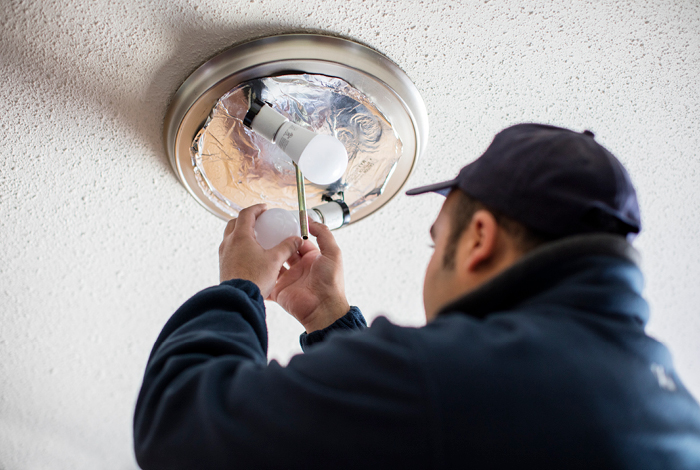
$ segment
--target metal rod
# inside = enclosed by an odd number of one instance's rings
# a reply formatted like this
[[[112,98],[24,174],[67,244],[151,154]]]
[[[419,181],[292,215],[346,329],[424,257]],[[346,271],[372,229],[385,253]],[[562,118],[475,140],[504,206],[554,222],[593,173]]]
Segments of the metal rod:
[[[304,240],[308,239],[308,220],[306,206],[306,200],[304,180],[303,176],[297,164],[293,162],[295,168],[296,176],[297,191],[299,211],[299,216],[301,235]]]

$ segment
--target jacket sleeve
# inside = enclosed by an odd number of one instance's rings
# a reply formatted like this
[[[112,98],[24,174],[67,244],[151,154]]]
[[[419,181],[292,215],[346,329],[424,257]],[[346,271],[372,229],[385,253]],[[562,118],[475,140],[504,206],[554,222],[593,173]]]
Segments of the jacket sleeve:
[[[306,354],[295,356],[286,367],[266,360],[267,338],[264,303],[257,286],[247,281],[235,280],[202,291],[183,305],[166,324],[151,353],[136,407],[134,422],[135,456],[142,469],[299,468],[334,468],[387,467],[426,468],[429,444],[426,393],[411,351],[396,335],[398,328],[382,318],[366,331],[340,335],[316,345]]]
[[[308,352],[309,348],[313,345],[323,341],[332,333],[342,331],[358,331],[367,327],[366,322],[360,310],[353,305],[346,314],[327,327],[321,330],[314,331],[310,333],[303,332],[300,336],[300,344],[304,352]]]

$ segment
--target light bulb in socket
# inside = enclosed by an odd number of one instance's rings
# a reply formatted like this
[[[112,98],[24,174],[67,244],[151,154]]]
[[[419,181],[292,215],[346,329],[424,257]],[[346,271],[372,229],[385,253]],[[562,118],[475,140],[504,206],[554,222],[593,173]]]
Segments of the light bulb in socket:
[[[258,133],[278,147],[296,163],[306,179],[316,184],[327,185],[337,181],[344,173],[348,164],[348,156],[344,145],[333,136],[315,133],[288,120],[265,103],[256,99],[251,106],[243,121],[246,126]]]

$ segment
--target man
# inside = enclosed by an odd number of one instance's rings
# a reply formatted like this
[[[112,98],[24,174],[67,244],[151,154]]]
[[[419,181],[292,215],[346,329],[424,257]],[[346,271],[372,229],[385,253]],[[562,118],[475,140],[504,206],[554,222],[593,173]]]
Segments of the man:
[[[649,309],[641,296],[642,278],[634,248],[626,241],[641,229],[635,192],[622,165],[587,132],[581,134],[550,126],[524,124],[501,131],[482,157],[463,168],[455,180],[409,191],[412,195],[434,190],[448,196],[430,232],[436,247],[425,276],[424,297],[427,325],[422,328],[401,328],[380,317],[367,330],[359,309],[349,306],[344,293],[341,253],[330,231],[318,224],[310,226],[320,248],[293,238],[266,252],[256,243],[252,225],[264,207],[254,205],[228,224],[220,250],[221,285],[200,292],[182,306],[167,323],[153,348],[136,408],[134,429],[136,457],[143,469],[274,468],[562,468],[700,469],[700,408],[677,377],[668,350],[643,332]],[[266,360],[265,297],[277,302],[306,328],[301,340],[305,354],[293,357],[286,368]]]

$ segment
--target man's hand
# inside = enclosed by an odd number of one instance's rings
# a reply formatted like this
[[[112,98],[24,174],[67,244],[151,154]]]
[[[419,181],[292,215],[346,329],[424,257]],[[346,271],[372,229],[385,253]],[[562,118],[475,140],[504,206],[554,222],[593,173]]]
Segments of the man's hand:
[[[266,210],[265,204],[257,204],[241,211],[238,218],[230,220],[225,230],[223,240],[219,248],[220,270],[220,282],[232,279],[243,279],[251,281],[259,287],[263,298],[267,298],[274,287],[278,276],[286,260],[293,256],[302,245],[302,238],[292,237],[286,239],[276,246],[268,250],[263,249],[256,240],[254,231],[255,219]]]
[[[298,252],[287,260],[289,269],[282,267],[276,285],[270,295],[269,299],[275,301],[298,320],[305,328],[308,333],[327,327],[347,313],[350,308],[345,295],[341,252],[331,232],[326,226],[309,220],[310,233],[317,238],[318,248],[311,242],[306,239]]]

